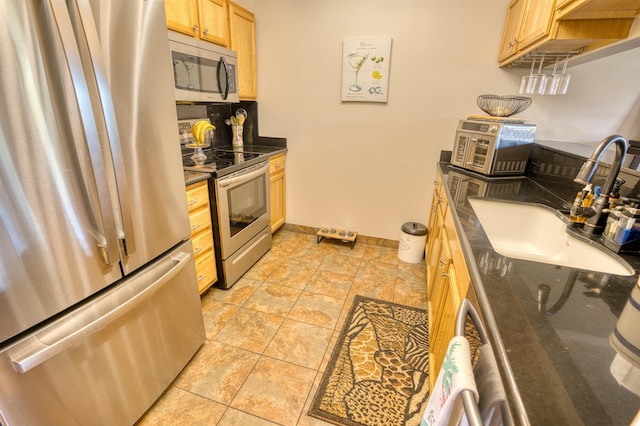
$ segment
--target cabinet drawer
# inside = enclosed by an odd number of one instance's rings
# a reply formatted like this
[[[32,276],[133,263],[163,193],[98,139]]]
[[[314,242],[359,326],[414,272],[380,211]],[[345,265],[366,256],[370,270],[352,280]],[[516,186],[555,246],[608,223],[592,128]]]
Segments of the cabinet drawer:
[[[211,252],[208,254],[198,258],[195,262],[196,272],[198,287],[200,294],[212,285],[217,279],[217,273],[214,254]]]
[[[211,220],[210,213],[209,209],[202,209],[189,215],[191,230],[191,237],[193,238],[202,232],[209,230],[211,230]]]
[[[201,181],[187,187],[187,201],[188,209],[189,213],[190,213],[200,208],[205,207],[209,205],[209,199],[208,186],[206,181]]]
[[[281,154],[274,157],[270,158],[270,174],[273,174],[279,172],[284,171],[285,167],[285,154]]]
[[[199,233],[192,241],[194,257],[197,259],[198,258],[213,250],[213,246],[212,231],[208,230],[209,231]]]

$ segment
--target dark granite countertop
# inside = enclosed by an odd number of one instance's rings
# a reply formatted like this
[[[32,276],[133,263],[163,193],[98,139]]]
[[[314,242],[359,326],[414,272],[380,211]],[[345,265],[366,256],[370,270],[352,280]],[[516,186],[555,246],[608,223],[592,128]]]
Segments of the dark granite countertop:
[[[569,209],[569,203],[527,177],[498,179],[488,178],[453,168],[442,161],[440,167],[445,188],[482,313],[490,331],[516,423],[539,425],[629,425],[640,408],[640,397],[618,384],[609,369],[616,353],[609,343],[609,337],[638,277],[625,277],[508,258],[495,252],[467,200],[467,196],[479,196],[545,204],[559,210]],[[538,288],[542,283],[552,288],[545,308],[538,301]],[[636,271],[640,271],[640,256],[623,256]]]
[[[263,137],[262,136],[255,138],[254,143],[243,143],[243,151],[251,153],[266,154],[273,156],[278,154],[287,152],[287,142],[286,138],[268,137]],[[234,148],[230,145],[214,145],[214,148],[219,149],[224,149],[233,150]]]
[[[189,170],[184,170],[185,187],[203,180],[209,179],[212,175],[209,173]]]

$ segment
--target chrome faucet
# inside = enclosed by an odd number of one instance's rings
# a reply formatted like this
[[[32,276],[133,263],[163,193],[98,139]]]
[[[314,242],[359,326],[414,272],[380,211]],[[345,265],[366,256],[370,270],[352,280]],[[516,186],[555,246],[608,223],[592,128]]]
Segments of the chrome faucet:
[[[609,196],[624,161],[629,145],[627,141],[622,137],[618,135],[613,135],[604,139],[596,148],[589,159],[585,161],[574,181],[586,185],[590,184],[597,168],[601,157],[608,147],[615,143],[615,156],[606,180],[602,188],[600,195],[594,202],[592,206],[587,207],[581,206],[579,202],[575,202],[571,209],[571,214],[575,216],[586,216],[587,218],[584,224],[583,231],[588,234],[600,234],[604,229],[609,211],[602,211],[609,208]]]

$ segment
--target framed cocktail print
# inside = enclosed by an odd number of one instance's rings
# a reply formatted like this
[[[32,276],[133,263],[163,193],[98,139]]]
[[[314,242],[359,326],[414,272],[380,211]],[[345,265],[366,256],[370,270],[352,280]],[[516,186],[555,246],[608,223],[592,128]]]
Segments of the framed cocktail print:
[[[392,37],[377,37],[375,38],[349,38],[343,40],[341,97],[341,101],[382,102],[387,102],[391,45]]]

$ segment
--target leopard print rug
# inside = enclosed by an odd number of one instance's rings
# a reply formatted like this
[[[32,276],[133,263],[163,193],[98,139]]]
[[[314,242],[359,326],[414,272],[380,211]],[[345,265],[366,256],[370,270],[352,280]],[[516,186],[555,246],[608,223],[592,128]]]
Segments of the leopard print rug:
[[[419,425],[429,396],[428,363],[428,311],[360,296],[356,296],[309,411],[309,415],[338,425],[359,426],[390,426],[397,425],[408,426]]]

